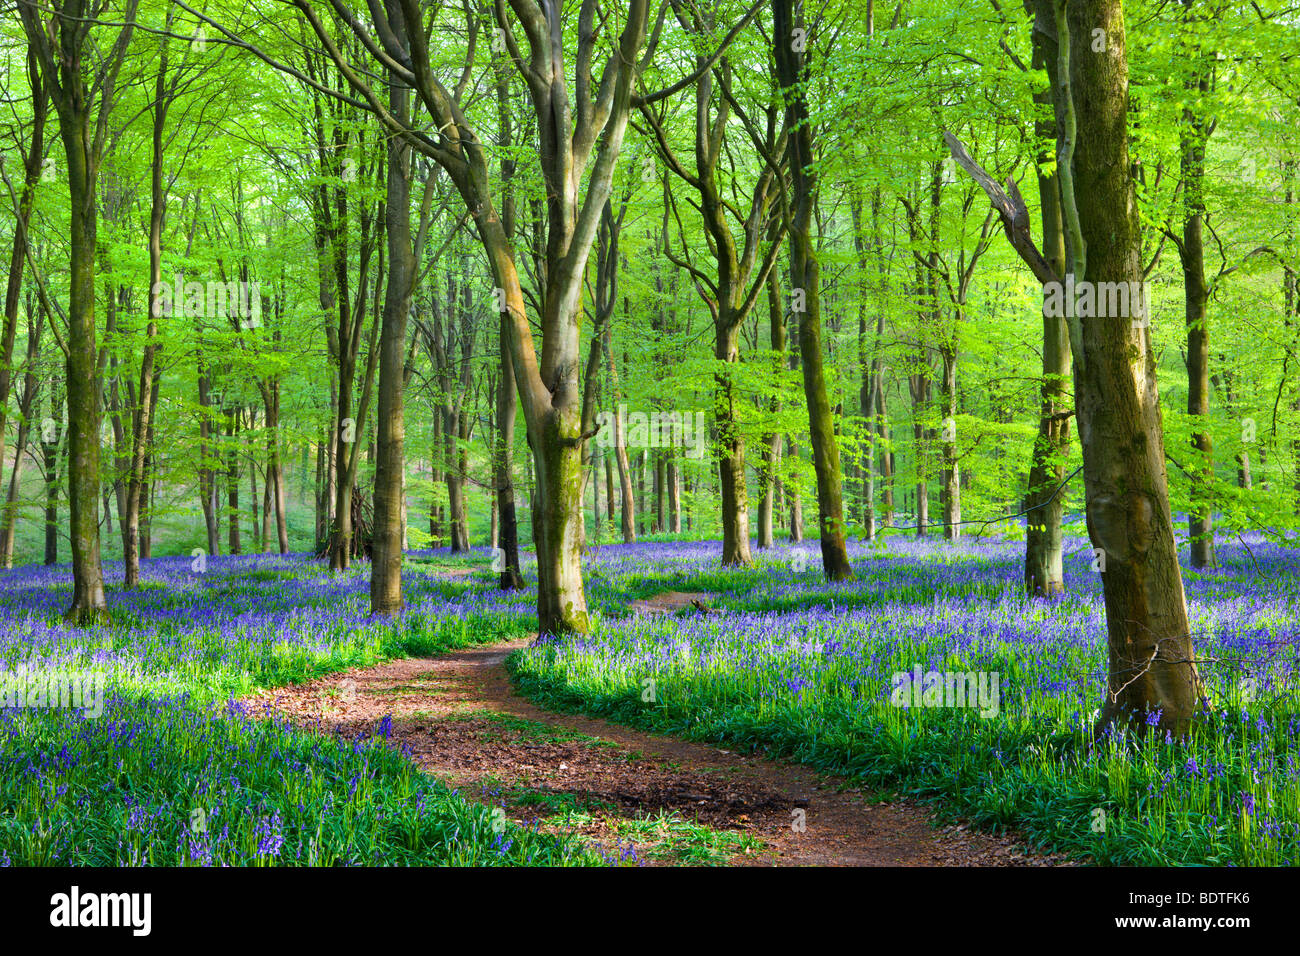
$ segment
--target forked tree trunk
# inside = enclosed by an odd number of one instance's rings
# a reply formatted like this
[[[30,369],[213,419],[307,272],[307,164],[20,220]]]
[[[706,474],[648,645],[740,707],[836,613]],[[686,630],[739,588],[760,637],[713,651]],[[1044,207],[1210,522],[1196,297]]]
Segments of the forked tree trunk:
[[[453,182],[477,228],[504,311],[512,325],[510,348],[536,474],[536,493],[531,504],[537,550],[539,630],[544,634],[586,633],[590,626],[580,564],[582,434],[582,408],[574,370],[578,369],[582,281],[601,209],[607,200],[625,131],[648,13],[646,0],[630,0],[617,50],[606,65],[597,102],[592,97],[591,73],[592,43],[599,30],[594,3],[579,11],[576,87],[582,102],[571,104],[561,42],[564,29],[559,4],[510,4],[523,23],[532,59],[524,72],[536,118],[548,218],[540,361],[535,348],[510,241],[488,191],[487,155],[460,107],[463,85],[447,90],[431,68],[422,24],[405,22],[406,3],[388,0],[370,5],[372,31],[353,18],[345,25],[374,52],[375,42],[383,47],[382,59],[398,65],[387,111],[371,107],[390,133],[389,152],[397,159],[410,143],[441,165]],[[411,266],[393,264],[385,308],[381,371],[387,369],[380,405],[381,452],[376,484],[376,543],[371,602],[375,610],[400,608],[400,554],[391,540],[387,512],[397,513],[401,460],[401,409],[402,349]],[[442,132],[436,142],[425,134],[426,119],[415,132],[404,102],[404,81],[415,84],[422,104]],[[387,216],[401,216],[395,227],[409,233],[408,193],[403,172],[391,173]],[[495,8],[514,65],[524,63],[503,3]],[[367,80],[352,71],[334,46],[330,54],[354,88],[374,97]],[[324,41],[331,33],[307,3],[296,8]],[[394,245],[403,261],[410,256],[409,236]]]
[[[73,600],[64,617],[75,626],[105,622],[107,611],[101,564],[99,535],[100,379],[96,341],[94,270],[97,240],[97,180],[118,73],[132,38],[138,0],[127,0],[116,27],[98,21],[85,0],[68,0],[48,22],[44,8],[22,3],[18,10],[29,45],[41,62],[42,78],[58,114],[67,165],[70,211],[69,314],[66,334],[70,527],[73,564]],[[86,54],[93,43],[95,55]],[[51,545],[47,532],[47,558]]]

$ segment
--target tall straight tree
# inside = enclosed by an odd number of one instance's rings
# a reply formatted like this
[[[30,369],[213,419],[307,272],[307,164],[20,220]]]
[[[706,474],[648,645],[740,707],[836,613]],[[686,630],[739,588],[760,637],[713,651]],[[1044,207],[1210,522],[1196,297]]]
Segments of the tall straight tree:
[[[1180,170],[1182,185],[1182,236],[1168,232],[1177,247],[1183,272],[1186,328],[1187,412],[1193,423],[1191,443],[1195,455],[1187,474],[1191,480],[1191,499],[1188,510],[1188,530],[1191,567],[1199,569],[1215,565],[1213,534],[1213,444],[1208,425],[1210,388],[1208,307],[1212,290],[1206,278],[1204,254],[1204,232],[1206,217],[1206,148],[1216,122],[1205,115],[1214,80],[1215,51],[1196,38],[1188,38],[1182,51],[1191,68],[1184,83],[1187,96],[1180,123]],[[1190,0],[1183,0],[1182,28],[1189,34],[1203,28],[1207,17],[1216,16],[1219,11],[1202,9]]]
[[[402,569],[404,546],[403,523],[405,495],[404,402],[406,331],[415,274],[411,234],[411,150],[402,136],[387,137],[385,216],[388,267],[379,344],[378,391],[376,418],[376,466],[374,484],[372,565],[370,583],[371,609],[373,614],[392,614],[403,610]],[[422,31],[416,4],[385,0],[386,17],[395,39],[394,55],[409,57],[411,44],[406,38]],[[397,125],[403,129],[411,125],[410,86],[401,71],[389,70],[387,108]],[[407,14],[415,18],[408,31]]]
[[[514,480],[514,457],[515,431],[518,409],[518,394],[511,357],[508,316],[504,311],[499,316],[498,336],[500,373],[496,399],[497,432],[493,468],[497,512],[499,525],[498,544],[501,557],[499,585],[502,590],[522,590],[525,586],[520,563]],[[514,146],[514,127],[510,99],[510,65],[503,58],[494,64],[498,110],[499,136],[503,151],[500,166],[502,186],[502,223],[507,239],[513,243],[516,227],[516,209],[513,181],[517,163],[510,151]]]
[[[1083,451],[1088,532],[1094,546],[1104,557],[1103,587],[1108,623],[1108,687],[1098,726],[1138,722],[1153,714],[1161,726],[1182,733],[1192,719],[1203,694],[1192,644],[1168,496],[1162,421],[1149,323],[1125,315],[1070,319],[1077,414]],[[1142,284],[1140,225],[1128,149],[1128,69],[1123,0],[1055,0],[1061,63],[1058,67],[1057,109],[1063,109],[1064,136],[1060,158],[1068,258],[1077,281]]]
[[[29,84],[31,89],[31,126],[25,142],[20,138],[18,144],[22,161],[22,178],[20,194],[14,213],[14,230],[9,269],[5,289],[3,326],[0,330],[0,464],[5,458],[6,428],[12,382],[12,360],[16,337],[25,263],[28,252],[28,227],[45,156],[45,130],[49,107],[48,92],[42,84],[39,61],[34,50],[29,48],[26,59]],[[22,453],[21,443],[15,456],[15,471]]]
[[[171,71],[170,35],[174,25],[175,7],[168,6],[160,40],[150,120],[150,202],[148,224],[149,275],[148,310],[136,405],[133,412],[124,508],[120,517],[124,559],[124,589],[138,589],[141,545],[141,510],[147,495],[146,460],[149,452],[148,437],[153,425],[158,383],[159,317],[163,312],[157,297],[164,286],[162,274],[163,231],[167,210],[168,191],[175,178],[167,179],[164,168],[164,153],[168,112],[176,97],[185,69],[185,57],[175,71]]]
[[[116,92],[116,81],[134,29],[138,0],[113,1],[65,0],[48,8],[24,1],[18,7],[25,34],[40,63],[43,83],[58,114],[60,133],[65,150],[70,201],[70,263],[67,353],[67,396],[69,431],[69,479],[70,535],[73,570],[73,600],[65,615],[70,622],[83,625],[103,620],[107,609],[100,558],[99,515],[100,398],[95,324],[95,267],[97,232],[97,180]]]
[[[808,65],[805,55],[807,36],[801,4],[796,12],[793,0],[773,0],[773,38],[778,77],[785,102],[793,197],[789,226],[792,296],[802,291],[804,310],[798,310],[799,340],[813,460],[818,492],[819,534],[824,573],[828,581],[848,580],[853,576],[846,549],[842,493],[843,477],[835,426],[825,381],[820,302],[820,267],[811,235],[818,186],[813,131],[807,103]]]
[[[1112,725],[1139,725],[1148,720],[1175,733],[1185,732],[1204,698],[1189,627],[1168,494],[1162,421],[1149,323],[1142,305],[1103,316],[1080,316],[1082,309],[1066,311],[1073,363],[1076,410],[1083,456],[1087,527],[1101,573],[1108,628],[1108,689],[1095,726],[1098,732]],[[1128,142],[1128,64],[1122,0],[1051,0],[1058,50],[1053,100],[1058,134],[1058,170],[1067,277],[1074,279],[1071,290],[1140,286],[1143,280],[1141,233]],[[1030,238],[1027,211],[1011,179],[1006,192],[974,163],[956,138],[946,135],[956,161],[976,178],[997,207],[1010,242],[1041,282],[1060,293],[1062,280]]]
[[[1067,320],[1058,310],[1042,308],[1043,347],[1038,434],[1033,447],[1026,506],[1025,592],[1036,597],[1052,598],[1063,593],[1063,488],[1073,409],[1068,408],[1068,378],[1070,367],[1070,344]],[[1042,146],[1037,165],[1043,254],[1052,273],[1065,275],[1065,248],[1060,197],[1060,181],[1051,144],[1056,143],[1057,131],[1053,104],[1058,56],[1053,0],[1034,0],[1033,66],[1046,72],[1046,85],[1034,94],[1034,103],[1047,114],[1039,117],[1034,128]]]

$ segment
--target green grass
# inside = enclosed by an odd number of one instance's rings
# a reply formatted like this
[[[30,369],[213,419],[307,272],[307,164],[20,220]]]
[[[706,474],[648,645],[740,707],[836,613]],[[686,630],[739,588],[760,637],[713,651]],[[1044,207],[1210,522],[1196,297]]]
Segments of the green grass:
[[[643,730],[782,756],[882,791],[927,801],[943,820],[960,817],[994,832],[1015,828],[1033,845],[1097,863],[1117,865],[1281,865],[1295,862],[1300,825],[1300,789],[1295,768],[1296,690],[1285,678],[1290,655],[1278,655],[1284,691],[1275,699],[1243,704],[1230,686],[1216,696],[1216,710],[1187,740],[1168,740],[1151,732],[1092,741],[1086,707],[1081,709],[1070,676],[1104,673],[1104,642],[1070,636],[1073,629],[1101,632],[1103,618],[1096,602],[1075,594],[1053,605],[995,601],[1012,584],[974,575],[951,587],[923,579],[934,572],[923,561],[907,580],[885,567],[861,575],[859,596],[830,587],[786,601],[773,601],[770,572],[668,569],[614,590],[620,595],[664,589],[723,592],[732,609],[763,613],[817,606],[821,614],[785,622],[801,640],[832,640],[863,649],[851,658],[787,650],[782,638],[754,649],[753,635],[764,623],[728,624],[728,618],[600,621],[588,638],[519,651],[506,661],[518,691],[544,707],[617,721]],[[995,670],[1016,693],[991,720],[969,710],[893,707],[881,679],[916,663],[952,670]],[[1028,641],[982,639],[978,646],[959,643],[963,627],[1028,634]],[[1265,608],[1250,626],[1282,630],[1289,622]],[[958,630],[925,630],[956,607]],[[1038,643],[1033,635],[1049,624],[1062,629],[1061,639]],[[1210,659],[1222,653],[1203,635],[1197,648]],[[1214,630],[1197,617],[1213,604],[1193,605],[1194,628]],[[656,697],[647,704],[643,680],[654,677]],[[1218,575],[1214,588],[1233,591]],[[803,683],[799,691],[786,687],[796,677]]]
[[[57,652],[60,672],[104,672],[95,655],[113,654],[111,698],[100,718],[74,710],[0,710],[0,865],[600,865],[605,861],[567,837],[542,834],[501,821],[489,809],[451,792],[377,738],[343,741],[267,720],[246,720],[226,712],[223,704],[233,697],[391,658],[432,655],[527,632],[527,615],[488,613],[460,615],[417,610],[400,617],[311,625],[294,617],[313,602],[286,606],[289,618],[252,616],[249,625],[184,626],[195,592],[182,578],[177,586],[150,581],[133,601],[114,604],[110,625],[86,630],[67,629],[55,621],[18,622],[0,643],[0,661],[13,668],[33,645]],[[313,572],[310,566],[294,575],[279,569],[236,570],[226,579],[206,580],[202,598],[226,609],[275,607],[279,590]],[[445,595],[463,589],[432,581],[427,586]],[[17,672],[0,670],[6,680],[17,680]],[[423,583],[414,572],[407,585]]]

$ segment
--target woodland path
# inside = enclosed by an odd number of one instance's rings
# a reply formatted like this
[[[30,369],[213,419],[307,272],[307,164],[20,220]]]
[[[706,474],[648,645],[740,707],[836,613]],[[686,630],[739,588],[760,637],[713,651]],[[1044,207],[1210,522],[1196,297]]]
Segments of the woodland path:
[[[574,832],[609,856],[621,856],[630,840],[640,862],[654,865],[706,862],[736,865],[960,866],[1051,866],[1064,860],[1027,851],[1014,835],[989,835],[960,826],[931,827],[927,810],[906,800],[882,802],[860,787],[799,765],[667,736],[652,735],[602,720],[544,710],[515,692],[503,662],[529,640],[519,639],[422,658],[401,659],[338,673],[307,683],[261,692],[244,699],[253,714],[282,716],[295,725],[350,738],[372,734],[385,717],[391,717],[390,745],[407,748],[412,761],[471,799],[506,808],[509,818],[547,830]]]

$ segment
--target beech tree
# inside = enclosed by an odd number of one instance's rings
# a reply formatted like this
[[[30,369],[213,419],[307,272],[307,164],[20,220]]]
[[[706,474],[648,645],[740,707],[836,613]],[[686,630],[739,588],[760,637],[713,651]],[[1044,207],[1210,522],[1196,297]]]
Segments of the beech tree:
[[[1149,324],[1139,303],[1136,309],[1086,316],[1067,310],[1087,501],[1087,527],[1101,569],[1108,628],[1108,690],[1097,724],[1099,730],[1116,723],[1139,724],[1153,714],[1161,726],[1184,733],[1203,696],[1193,649],[1169,503],[1161,414]],[[1052,0],[1058,50],[1054,95],[1058,134],[1058,175],[1069,284],[1119,283],[1131,290],[1143,281],[1141,236],[1127,138],[1128,70],[1124,17],[1121,0],[1086,0],[1067,8],[1066,0]],[[1014,247],[1043,283],[1060,291],[1061,280],[1031,239],[1023,203],[1011,180],[1005,193],[948,134],[955,159],[988,191]]]
[[[20,2],[19,13],[27,39],[40,64],[41,82],[56,110],[66,159],[71,219],[71,252],[66,349],[69,440],[69,499],[74,589],[66,617],[76,624],[91,624],[104,618],[107,608],[99,550],[99,454],[100,398],[98,387],[95,310],[95,268],[97,220],[97,179],[116,91],[116,81],[132,37],[138,0],[91,2],[87,0],[65,0],[48,9]],[[109,14],[125,26],[109,27],[100,23]]]

